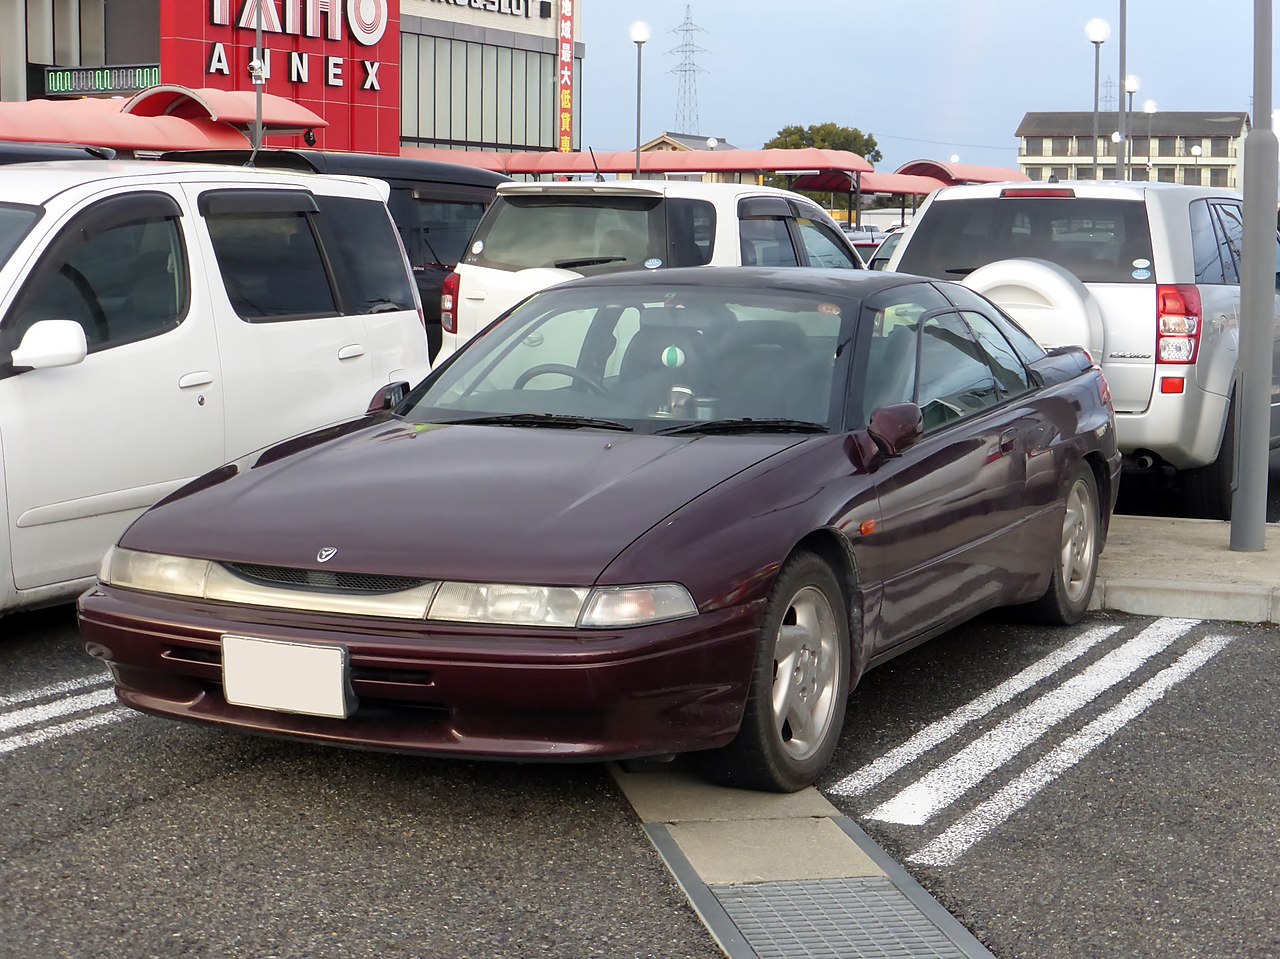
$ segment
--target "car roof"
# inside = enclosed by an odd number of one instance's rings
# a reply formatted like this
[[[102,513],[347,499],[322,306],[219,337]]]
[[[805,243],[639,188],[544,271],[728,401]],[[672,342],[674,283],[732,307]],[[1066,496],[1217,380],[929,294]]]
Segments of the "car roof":
[[[864,270],[840,270],[810,267],[723,267],[704,266],[643,270],[634,270],[595,275],[558,284],[548,290],[588,288],[651,287],[662,289],[678,286],[733,290],[750,289],[774,289],[837,296],[867,297],[880,290],[912,283],[922,282],[945,286],[951,283],[909,274]]]
[[[257,182],[279,183],[293,181],[299,186],[308,186],[316,175],[278,169],[264,170],[241,167],[212,167],[208,164],[190,163],[173,163],[151,160],[54,160],[50,161],[0,165],[0,201],[41,204],[67,190],[89,183],[138,179],[153,181],[164,178],[201,180],[215,177],[220,180],[242,180],[250,184]],[[374,181],[343,177],[351,182],[369,183]],[[381,188],[384,193],[387,188],[384,183]]]
[[[727,199],[739,196],[775,195],[791,199],[806,199],[793,192],[772,187],[752,184],[724,183],[708,183],[700,181],[652,180],[625,180],[623,181],[511,182],[498,186],[498,193],[502,196],[557,193],[572,195],[613,193],[623,195],[669,196],[690,198]]]
[[[1150,196],[1180,197],[1184,201],[1191,198],[1206,197],[1239,196],[1238,191],[1229,189],[1163,182],[1065,180],[1058,182],[1030,181],[1012,181],[942,187],[934,193],[934,200],[951,200],[965,198],[983,198],[998,197],[1006,190],[1020,193],[1057,190],[1071,190],[1077,198],[1108,198],[1134,200],[1143,200]]]
[[[331,152],[308,150],[264,150],[257,153],[253,160],[257,166],[326,174],[339,174],[469,186],[491,187],[510,181],[510,177],[494,171],[458,164],[407,157],[360,153]],[[251,150],[214,150],[210,151],[171,151],[162,155],[162,160],[236,165],[243,166],[252,154]]]
[[[0,142],[0,163],[36,162],[42,160],[71,159],[112,159],[117,154],[113,149],[78,145],[13,142]]]

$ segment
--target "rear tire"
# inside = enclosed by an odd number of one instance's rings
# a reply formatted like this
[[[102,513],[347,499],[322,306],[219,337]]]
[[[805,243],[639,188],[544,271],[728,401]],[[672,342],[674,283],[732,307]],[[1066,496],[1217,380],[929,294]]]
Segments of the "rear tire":
[[[1073,625],[1084,615],[1093,592],[1102,540],[1101,516],[1096,478],[1088,463],[1081,463],[1067,490],[1061,537],[1048,587],[1044,595],[1024,608],[1028,617],[1035,621],[1052,625]]]
[[[1218,454],[1213,463],[1203,467],[1183,471],[1179,477],[1183,498],[1184,509],[1189,517],[1210,519],[1227,520],[1231,518],[1234,472],[1236,453],[1236,405],[1233,398],[1228,407],[1222,442]]]
[[[763,622],[741,727],[736,738],[727,746],[696,756],[704,776],[723,786],[791,793],[811,785],[826,767],[836,747],[842,728],[849,690],[851,650],[846,599],[830,566],[815,553],[797,553],[782,569],[770,595]]]

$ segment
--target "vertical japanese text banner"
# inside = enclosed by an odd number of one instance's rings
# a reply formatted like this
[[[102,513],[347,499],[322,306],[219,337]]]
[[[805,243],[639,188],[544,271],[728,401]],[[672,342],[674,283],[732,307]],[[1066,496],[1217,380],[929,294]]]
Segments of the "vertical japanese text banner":
[[[561,0],[560,9],[558,53],[559,86],[558,133],[558,148],[560,152],[571,152],[573,148],[574,23],[573,10],[575,0]]]

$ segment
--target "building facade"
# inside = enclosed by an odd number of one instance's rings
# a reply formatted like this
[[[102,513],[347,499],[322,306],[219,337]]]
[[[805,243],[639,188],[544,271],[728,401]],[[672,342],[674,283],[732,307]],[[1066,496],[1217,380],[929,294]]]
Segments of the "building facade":
[[[1094,168],[1093,112],[1027,112],[1018,128],[1020,169],[1032,180],[1117,179],[1119,158],[1125,156],[1125,179],[1213,186],[1239,190],[1242,186],[1243,140],[1250,126],[1247,112],[1131,112],[1127,119],[1129,134],[1127,152],[1112,136],[1119,127],[1119,115],[1115,111],[1098,113],[1097,172]]]
[[[396,154],[402,145],[509,151],[576,149],[580,142],[581,0],[165,0],[0,0],[0,101],[82,96],[127,96],[159,83],[195,88],[254,90],[256,65],[265,91],[296,101],[320,115],[329,126],[290,137],[271,137],[270,146],[313,145],[319,148]]]

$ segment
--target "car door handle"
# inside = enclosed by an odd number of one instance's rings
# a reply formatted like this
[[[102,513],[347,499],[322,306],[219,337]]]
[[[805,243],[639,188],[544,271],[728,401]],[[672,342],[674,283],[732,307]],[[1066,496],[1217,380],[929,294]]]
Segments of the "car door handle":
[[[189,389],[207,386],[213,383],[213,375],[207,371],[198,371],[186,374],[180,377],[178,381],[178,385],[180,389]]]
[[[479,292],[469,292],[464,294],[463,299],[471,301],[484,301],[488,294],[484,291]]]
[[[338,360],[344,360],[364,356],[365,350],[361,344],[352,344],[343,347],[338,352]]]
[[[1017,433],[1015,429],[1010,429],[1001,434],[999,447],[1001,455],[1009,455],[1015,452],[1017,445]]]

